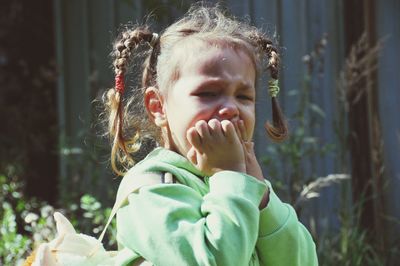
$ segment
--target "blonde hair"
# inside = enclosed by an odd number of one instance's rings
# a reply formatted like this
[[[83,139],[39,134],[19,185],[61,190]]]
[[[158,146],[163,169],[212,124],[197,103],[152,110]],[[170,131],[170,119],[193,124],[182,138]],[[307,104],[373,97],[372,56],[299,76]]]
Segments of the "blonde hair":
[[[193,6],[184,17],[167,28],[158,38],[146,25],[127,28],[121,33],[114,43],[112,55],[114,59],[113,65],[116,76],[125,77],[135,59],[144,58],[141,87],[130,90],[125,95],[120,89],[113,87],[106,92],[104,99],[108,120],[108,132],[112,141],[111,164],[114,171],[118,174],[123,175],[125,171],[135,163],[135,154],[145,153],[156,146],[163,144],[160,131],[149,119],[144,104],[143,96],[146,89],[151,86],[158,88],[168,88],[170,82],[179,77],[179,67],[178,62],[171,62],[171,56],[177,44],[189,37],[197,38],[206,42],[230,44],[234,47],[243,48],[253,60],[257,69],[267,69],[272,79],[277,80],[279,73],[279,60],[278,52],[273,43],[262,31],[246,22],[231,18],[224,14],[219,7]],[[287,136],[288,132],[287,125],[276,98],[272,96],[272,110],[273,122],[265,125],[267,133],[273,141],[283,141]]]

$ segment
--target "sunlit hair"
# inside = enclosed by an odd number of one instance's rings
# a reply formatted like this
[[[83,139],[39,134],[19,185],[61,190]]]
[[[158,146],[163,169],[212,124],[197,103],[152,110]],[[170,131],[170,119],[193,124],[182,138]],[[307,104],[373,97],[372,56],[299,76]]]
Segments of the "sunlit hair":
[[[218,7],[193,6],[184,17],[170,26],[162,32],[156,42],[153,33],[147,25],[128,27],[122,32],[114,43],[112,55],[114,59],[113,63],[115,75],[126,76],[135,62],[143,62],[141,86],[137,88],[131,88],[124,93],[114,87],[108,90],[104,96],[108,125],[108,132],[112,141],[111,162],[113,170],[118,174],[122,175],[130,167],[134,164],[137,158],[149,151],[157,145],[164,145],[160,130],[151,122],[147,114],[144,104],[144,91],[151,86],[163,90],[168,89],[173,81],[178,79],[180,73],[179,60],[173,60],[174,48],[180,45],[187,48],[191,41],[199,40],[206,43],[223,46],[227,45],[235,49],[243,49],[253,61],[258,72],[268,70],[271,78],[277,80],[279,73],[279,54],[271,39],[266,36],[262,31],[246,22],[228,16]],[[271,139],[275,141],[283,141],[287,136],[288,132],[287,125],[276,98],[272,96],[272,123],[266,122],[266,130]]]

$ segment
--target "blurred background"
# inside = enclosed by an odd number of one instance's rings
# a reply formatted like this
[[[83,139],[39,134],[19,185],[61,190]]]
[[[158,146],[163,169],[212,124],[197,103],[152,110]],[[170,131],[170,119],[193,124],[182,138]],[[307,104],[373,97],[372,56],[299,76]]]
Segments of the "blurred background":
[[[395,265],[400,259],[400,126],[400,73],[397,66],[400,61],[400,0],[373,1],[343,0],[258,0],[236,1],[217,1],[235,16],[259,26],[277,40],[282,58],[280,101],[290,125],[290,139],[276,145],[267,139],[263,124],[270,119],[270,103],[266,91],[268,76],[262,74],[258,83],[256,149],[266,177],[272,182],[279,196],[294,206],[301,220],[311,232],[316,242],[321,265]],[[110,54],[113,40],[124,24],[150,22],[154,31],[159,32],[187,11],[194,0],[42,0],[38,1],[2,0],[0,4],[0,119],[2,123],[0,134],[0,265],[17,265],[37,244],[54,237],[53,211],[63,211],[81,232],[97,236],[104,225],[113,203],[120,178],[112,173],[109,161],[109,141],[103,137],[99,119],[101,94],[114,83]],[[109,230],[105,245],[109,248],[115,248],[115,225]]]

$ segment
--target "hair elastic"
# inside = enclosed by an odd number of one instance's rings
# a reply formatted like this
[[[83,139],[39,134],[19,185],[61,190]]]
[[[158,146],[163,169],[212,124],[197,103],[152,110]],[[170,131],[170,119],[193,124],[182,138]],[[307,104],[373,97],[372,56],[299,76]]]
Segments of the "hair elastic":
[[[150,46],[153,47],[154,47],[156,43],[157,43],[159,39],[159,35],[156,33],[152,33],[152,38],[150,42]]]
[[[279,83],[277,79],[273,79],[268,82],[269,85],[268,90],[270,97],[276,97],[278,94],[280,90],[279,86],[278,82]]]
[[[121,96],[124,92],[124,86],[125,88],[124,81],[124,77],[122,73],[115,75],[115,90],[121,94]]]

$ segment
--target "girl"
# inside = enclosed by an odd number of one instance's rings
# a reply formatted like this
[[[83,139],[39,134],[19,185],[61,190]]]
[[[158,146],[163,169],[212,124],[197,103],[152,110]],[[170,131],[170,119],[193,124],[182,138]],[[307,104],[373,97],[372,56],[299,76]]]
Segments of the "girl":
[[[114,46],[116,86],[106,93],[106,104],[109,115],[109,132],[113,140],[111,159],[113,169],[124,176],[117,195],[117,238],[120,250],[113,261],[114,265],[137,265],[141,263],[160,266],[199,265],[243,266],[248,265],[297,265],[310,266],[317,265],[315,246],[309,233],[298,220],[292,207],[281,202],[264,178],[254,153],[252,140],[255,124],[256,79],[264,65],[269,71],[272,79],[269,85],[270,94],[272,98],[273,124],[266,124],[267,133],[275,141],[284,140],[287,134],[287,127],[276,100],[279,59],[277,51],[270,40],[256,28],[225,16],[218,8],[194,7],[180,20],[170,26],[160,36],[152,32],[145,26],[129,29],[122,33]],[[134,59],[140,62],[141,54],[144,58],[141,88],[125,91],[124,79]],[[142,158],[147,149],[153,150],[133,167],[134,159]]]
[[[270,40],[256,28],[227,17],[217,8],[194,7],[183,18],[170,26],[159,36],[145,27],[127,29],[114,44],[116,86],[107,93],[107,104],[110,115],[109,127],[113,142],[111,159],[113,168],[119,173],[118,163],[123,166],[133,162],[131,154],[140,151],[140,144],[152,139],[161,145],[126,173],[120,187],[119,195],[134,179],[147,179],[162,184],[148,185],[129,195],[117,214],[117,238],[126,256],[126,263],[136,261],[141,258],[155,265],[317,265],[315,246],[309,233],[298,220],[292,207],[281,202],[264,178],[254,153],[252,139],[255,122],[256,79],[264,61],[271,75],[270,89],[273,111],[273,125],[267,123],[267,131],[273,140],[280,141],[287,136],[287,128],[276,100],[279,59],[277,51]],[[132,60],[140,48],[147,49],[143,66],[142,87],[131,92],[131,96],[125,96],[123,80]],[[123,97],[129,98],[124,112]]]

